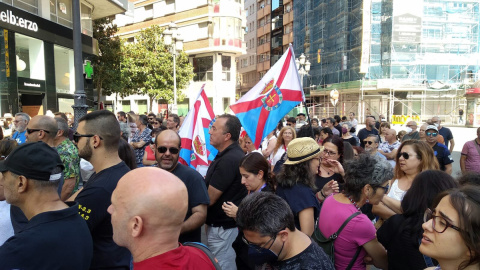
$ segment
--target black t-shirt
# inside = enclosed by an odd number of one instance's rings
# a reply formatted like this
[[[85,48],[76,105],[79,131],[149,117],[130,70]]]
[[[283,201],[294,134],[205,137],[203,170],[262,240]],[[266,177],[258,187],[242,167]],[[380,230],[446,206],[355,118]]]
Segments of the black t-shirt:
[[[270,264],[271,269],[276,270],[292,270],[296,269],[307,270],[335,270],[334,265],[325,253],[323,249],[316,244],[313,240],[312,242],[305,250],[298,254],[286,260],[282,261],[278,261],[274,263]]]
[[[79,203],[79,213],[86,221],[91,233],[93,241],[94,253],[90,269],[130,269],[130,263],[131,255],[128,249],[118,246],[113,240],[113,231],[111,221],[111,217],[107,210],[111,203],[111,196],[118,182],[123,175],[130,171],[129,167],[123,161],[118,164],[93,174],[82,190],[77,196],[75,201]]]
[[[370,134],[379,135],[378,131],[375,129],[373,129],[370,131],[365,128],[364,128],[360,130],[357,135],[360,141],[360,146],[363,148],[365,148],[364,142],[363,142]],[[380,141],[380,138],[379,139]]]
[[[434,153],[439,163],[441,171],[445,171],[446,167],[446,165],[450,164],[454,162],[453,158],[451,156],[450,152],[446,146],[442,144],[438,143],[436,143],[433,147]]]
[[[340,192],[343,191],[343,185],[344,187],[343,181],[344,183],[343,178],[341,175],[342,174],[334,173],[334,174],[328,177],[323,177],[318,175],[315,175],[315,184],[316,188],[315,193],[319,192],[324,186],[326,184],[330,181],[333,180],[337,181],[340,187]]]
[[[314,219],[315,221],[318,217],[320,206],[318,201],[313,190],[309,186],[299,183],[298,183],[292,187],[283,187],[279,185],[276,190],[276,194],[285,200],[289,205],[294,215],[296,229],[300,230],[299,214],[302,210],[314,207]]]
[[[207,215],[206,224],[215,227],[222,227],[226,229],[237,227],[234,219],[227,216],[222,208],[222,204],[229,201],[238,206],[243,198],[247,195],[247,190],[241,183],[241,175],[239,171],[239,167],[240,161],[245,155],[238,143],[233,143],[223,151],[218,153],[211,165],[209,167],[205,179],[208,187],[210,185],[223,193],[214,204],[208,208]]]
[[[447,148],[448,150],[449,141],[453,139],[453,135],[450,129],[445,127],[442,127],[439,131],[438,130],[439,134],[443,136],[444,138],[445,145]]]
[[[340,136],[342,133],[342,126],[339,124],[335,125],[334,128],[336,128],[339,132]]]
[[[185,221],[192,215],[192,208],[197,206],[203,204],[208,206],[210,202],[205,182],[201,174],[193,169],[179,163],[172,172],[173,174],[183,181],[187,188],[188,196],[188,209]],[[186,242],[201,242],[201,226],[196,229],[192,231],[184,233],[180,235],[179,242],[183,243]]]
[[[419,252],[419,241],[422,236],[412,236],[412,230],[402,230],[405,226],[405,216],[397,214],[391,217],[383,223],[383,225],[378,229],[377,234],[378,241],[389,251],[387,252],[388,258],[388,265],[390,270],[400,270],[409,269],[418,270],[427,268],[423,255]]]
[[[90,264],[93,252],[92,247],[92,239],[87,226],[83,219],[78,214],[78,204],[73,202],[67,202],[68,208],[60,210],[44,212],[36,215],[29,222],[21,231],[10,238],[0,247],[0,269],[27,269],[43,270],[60,269],[85,270],[90,268]]]
[[[347,139],[343,139],[344,142],[348,142],[349,143],[353,146],[357,146],[357,142],[356,138],[352,136],[352,137]]]

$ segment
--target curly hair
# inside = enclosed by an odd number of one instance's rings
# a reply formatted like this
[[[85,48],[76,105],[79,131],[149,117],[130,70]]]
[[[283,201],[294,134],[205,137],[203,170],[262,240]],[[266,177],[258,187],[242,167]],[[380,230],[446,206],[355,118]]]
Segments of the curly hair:
[[[343,192],[345,196],[351,196],[356,201],[360,201],[362,190],[365,185],[369,184],[375,190],[387,181],[393,178],[392,166],[385,160],[379,158],[379,157],[366,154],[361,154],[358,159],[347,160],[344,165],[345,171],[345,177],[344,175],[345,184]]]
[[[314,190],[316,190],[315,181],[315,175],[311,171],[310,166],[310,162],[313,160],[312,159],[293,165],[283,164],[281,171],[276,175],[277,182],[280,186],[288,188],[292,187],[298,183],[304,184],[310,187]]]

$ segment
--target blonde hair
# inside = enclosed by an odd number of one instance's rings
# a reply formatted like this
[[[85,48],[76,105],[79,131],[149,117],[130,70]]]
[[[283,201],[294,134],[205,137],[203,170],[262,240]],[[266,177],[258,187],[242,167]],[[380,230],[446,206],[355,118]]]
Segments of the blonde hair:
[[[431,146],[426,143],[426,142],[414,139],[410,139],[412,140],[407,140],[403,142],[396,152],[398,153],[395,159],[396,163],[395,170],[395,179],[399,179],[406,175],[401,169],[399,165],[399,158],[403,148],[406,145],[410,145],[416,153],[417,157],[421,162],[418,168],[420,172],[427,170],[439,170],[439,164],[433,150]]]
[[[272,152],[273,153],[275,154],[280,147],[285,144],[283,137],[283,133],[287,130],[291,130],[293,135],[293,136],[292,140],[296,138],[296,133],[295,129],[290,126],[286,126],[281,129],[279,134],[277,140],[276,144]]]

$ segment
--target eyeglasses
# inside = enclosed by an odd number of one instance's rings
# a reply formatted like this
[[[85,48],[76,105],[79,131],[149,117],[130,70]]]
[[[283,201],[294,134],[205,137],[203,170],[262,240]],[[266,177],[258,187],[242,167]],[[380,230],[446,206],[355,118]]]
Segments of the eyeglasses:
[[[438,233],[444,233],[447,228],[451,227],[451,228],[460,232],[462,230],[458,227],[453,225],[447,221],[444,217],[440,216],[434,216],[433,211],[427,208],[424,214],[424,222],[428,222],[431,218],[432,222],[432,228]]]
[[[83,137],[92,137],[96,135],[97,134],[80,134],[77,132],[76,131],[73,135],[73,138],[76,143],[78,143],[80,138]],[[97,135],[100,139],[100,140],[104,140],[103,139],[102,137]]]
[[[385,194],[387,194],[389,189],[389,185],[388,184],[386,186],[382,186],[378,187],[383,189]]]
[[[327,150],[323,150],[324,155],[332,156],[337,155],[337,153],[332,151]]]
[[[435,137],[439,134],[436,132],[427,132],[425,133],[427,137],[428,135],[430,137],[431,136]]]
[[[270,249],[273,245],[276,239],[276,234],[275,236],[270,238],[270,240],[266,242],[266,243],[261,246],[260,246],[256,244],[252,243],[245,238],[245,236],[242,236],[242,239],[244,243],[254,248],[257,252],[261,253],[262,249],[264,249],[267,244],[271,242],[272,242],[268,248],[266,249]]]
[[[47,133],[51,133],[49,131],[42,129],[29,129],[27,128],[26,130],[28,134],[30,134],[34,132],[43,131]]]
[[[292,124],[286,124],[286,126],[292,126]]]
[[[364,143],[365,144],[371,145],[375,142],[365,140]]]
[[[162,154],[166,153],[167,151],[168,150],[171,154],[175,154],[174,155],[179,153],[179,149],[174,147],[166,148],[168,147],[161,146],[157,148],[158,152]]]
[[[416,155],[412,155],[406,152],[402,152],[397,154],[397,158],[403,157],[405,160],[408,160],[410,156],[418,156]]]
[[[159,122],[153,122],[154,125],[159,125]]]
[[[148,118],[148,120],[154,120],[154,118]]]

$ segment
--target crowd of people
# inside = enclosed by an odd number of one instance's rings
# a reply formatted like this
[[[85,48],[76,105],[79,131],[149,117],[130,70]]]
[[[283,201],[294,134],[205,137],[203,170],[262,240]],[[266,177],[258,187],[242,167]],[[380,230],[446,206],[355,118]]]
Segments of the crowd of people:
[[[209,130],[210,145],[219,151],[204,176],[179,159],[182,141],[178,133],[184,119],[176,115],[138,114],[101,110],[92,112],[79,119],[76,131],[71,126],[70,119],[65,113],[31,116],[22,112],[15,115],[11,135],[0,142],[0,269],[339,269],[433,269],[480,269],[480,127],[476,138],[464,144],[460,161],[462,175],[456,179],[451,176],[453,159],[451,153],[455,144],[452,132],[436,116],[424,123],[408,122],[405,131],[397,133],[383,117],[366,116],[366,127],[357,131],[358,123],[355,114],[308,120],[304,113],[282,119],[257,148],[235,115],[225,114],[217,116]]]

